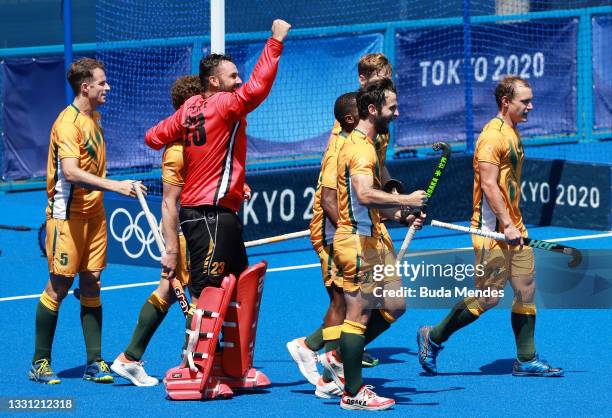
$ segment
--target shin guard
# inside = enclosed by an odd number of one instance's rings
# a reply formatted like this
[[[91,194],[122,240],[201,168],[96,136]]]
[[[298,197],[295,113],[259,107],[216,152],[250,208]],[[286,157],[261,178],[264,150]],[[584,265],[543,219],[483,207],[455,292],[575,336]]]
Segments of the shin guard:
[[[249,268],[240,275],[231,301],[226,314],[223,329],[222,355],[215,368],[213,374],[233,388],[250,388],[266,386],[270,384],[269,379],[261,372],[253,368],[253,359],[258,319],[267,263],[262,261]]]
[[[168,396],[172,399],[210,399],[220,396],[231,396],[231,390],[224,384],[220,383],[218,379],[209,378],[213,363],[218,338],[235,285],[236,280],[233,275],[224,278],[219,288],[207,287],[201,292],[192,320],[190,329],[186,331],[188,335],[187,346],[183,353],[183,359],[180,365],[168,371],[164,379]]]

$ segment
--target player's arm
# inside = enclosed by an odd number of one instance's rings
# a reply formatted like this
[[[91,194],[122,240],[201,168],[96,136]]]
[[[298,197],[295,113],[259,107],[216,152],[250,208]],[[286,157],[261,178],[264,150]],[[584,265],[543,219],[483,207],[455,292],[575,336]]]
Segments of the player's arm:
[[[482,189],[488,204],[500,223],[504,226],[504,234],[508,242],[513,245],[517,245],[521,243],[522,239],[522,235],[512,221],[505,204],[502,193],[498,184],[499,170],[499,166],[489,162],[479,161],[478,164],[480,175],[480,181]]]
[[[157,150],[168,144],[177,140],[177,138],[181,138],[181,134],[183,130],[182,122],[183,114],[183,109],[181,106],[174,114],[163,120],[148,130],[145,135],[145,143],[150,147]]]
[[[227,94],[220,98],[217,104],[218,109],[222,115],[229,117],[239,118],[254,110],[258,106],[259,106],[268,95],[271,89],[276,76],[279,62],[283,47],[283,42],[292,26],[281,19],[275,19],[272,25],[272,35],[268,40],[247,82],[233,93]]]
[[[118,181],[100,177],[81,169],[79,159],[74,157],[66,157],[61,159],[60,163],[62,172],[69,183],[76,185],[89,190],[106,191],[115,192],[125,196],[136,197],[136,193],[134,187],[140,187],[144,195],[146,195],[146,188],[142,183],[129,180]]]
[[[356,197],[360,204],[370,208],[377,208],[381,209],[388,208],[398,208],[401,206],[408,206],[412,208],[418,208],[422,207],[427,196],[423,190],[418,190],[410,194],[401,195],[388,193],[374,188],[373,177],[365,174],[355,174],[351,176],[351,184],[356,193]],[[399,214],[399,210],[395,210],[392,219],[396,219],[395,214]],[[397,220],[400,219],[398,215]]]
[[[168,273],[168,278],[174,277],[176,269],[179,254],[178,225],[178,203],[182,187],[164,182],[163,183],[162,218],[162,234],[164,238],[166,250],[162,255],[161,263],[164,271]]]
[[[336,189],[332,189],[324,186],[322,186],[321,193],[321,206],[325,214],[332,223],[335,228],[337,225],[338,217],[337,194]]]

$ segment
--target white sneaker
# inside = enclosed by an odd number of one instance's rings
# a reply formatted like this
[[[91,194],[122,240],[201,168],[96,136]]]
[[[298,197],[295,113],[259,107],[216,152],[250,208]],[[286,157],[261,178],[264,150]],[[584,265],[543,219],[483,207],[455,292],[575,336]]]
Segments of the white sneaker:
[[[144,369],[143,362],[123,362],[117,359],[116,358],[110,368],[114,372],[118,375],[132,382],[136,386],[145,387],[158,385],[159,381],[156,378],[149,376]]]
[[[304,337],[295,339],[287,343],[286,346],[291,356],[297,365],[301,373],[311,384],[316,386],[320,376],[317,367],[317,353],[305,346]]]
[[[372,390],[373,386],[367,385],[363,385],[355,396],[351,396],[345,393],[342,397],[340,404],[341,408],[351,410],[367,410],[374,411],[387,409],[395,405],[395,401],[392,399],[379,396]]]
[[[338,397],[342,396],[343,392],[334,381],[329,382],[325,382],[321,376],[318,381],[316,386],[315,395],[316,397],[325,399],[329,399],[337,396]]]
[[[334,381],[339,388],[343,391],[344,389],[344,369],[343,364],[336,358],[335,354],[335,350],[323,353],[318,357],[323,367],[329,371]]]

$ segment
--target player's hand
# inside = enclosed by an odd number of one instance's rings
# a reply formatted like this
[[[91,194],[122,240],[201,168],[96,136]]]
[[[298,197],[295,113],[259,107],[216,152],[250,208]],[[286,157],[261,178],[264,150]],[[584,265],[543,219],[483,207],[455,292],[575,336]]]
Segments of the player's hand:
[[[243,188],[243,199],[248,202],[249,201],[250,201],[252,195],[252,191],[250,187],[247,183],[244,183]]]
[[[427,203],[427,195],[425,191],[421,190],[418,190],[414,192],[407,195],[401,195],[400,197],[401,201],[401,205],[408,206],[415,208],[419,208],[423,206]]]
[[[426,214],[422,212],[419,212],[418,217],[413,214],[408,215],[404,222],[403,222],[405,225],[414,227],[416,230],[420,230],[423,227],[426,216]]]
[[[132,197],[137,197],[136,191],[135,187],[139,187],[145,197],[147,189],[141,182],[132,180],[124,180],[122,181],[117,181],[115,192],[125,196]]]
[[[162,255],[161,262],[162,270],[164,274],[166,279],[171,280],[176,276],[176,270],[178,262],[178,251],[174,252],[171,251],[170,253],[164,251]]]
[[[504,235],[506,240],[509,245],[515,246],[520,245],[522,248],[523,244],[523,240],[521,232],[513,225],[510,225],[504,228]]]
[[[285,39],[291,27],[291,25],[285,21],[281,19],[275,19],[272,24],[272,37],[277,40],[281,42]]]

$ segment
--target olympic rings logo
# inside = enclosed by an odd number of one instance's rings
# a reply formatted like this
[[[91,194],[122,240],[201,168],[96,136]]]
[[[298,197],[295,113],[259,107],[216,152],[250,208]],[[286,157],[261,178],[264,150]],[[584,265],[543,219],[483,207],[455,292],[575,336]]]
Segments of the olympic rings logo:
[[[151,258],[157,261],[161,261],[161,256],[158,252],[157,246],[155,244],[155,239],[152,231],[145,235],[143,228],[139,224],[141,217],[146,221],[145,213],[141,210],[134,219],[128,210],[121,208],[116,208],[113,212],[110,218],[109,227],[111,234],[116,241],[120,242],[126,255],[132,259],[136,259],[140,258],[146,249]],[[116,233],[114,224],[115,217],[122,213],[127,219],[127,225],[120,234]],[[140,244],[140,250],[133,252],[126,246],[133,236]],[[159,221],[158,225],[162,224]]]

